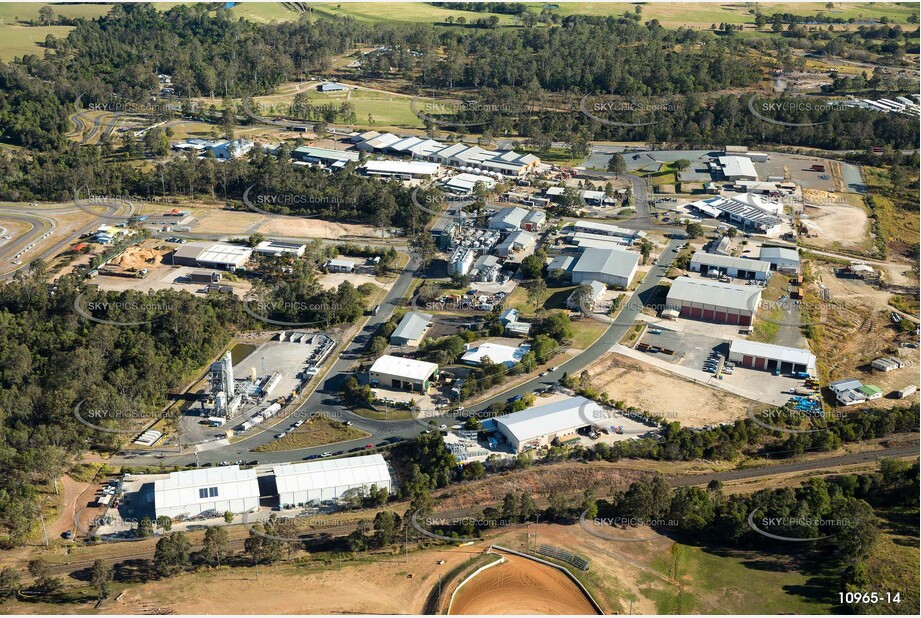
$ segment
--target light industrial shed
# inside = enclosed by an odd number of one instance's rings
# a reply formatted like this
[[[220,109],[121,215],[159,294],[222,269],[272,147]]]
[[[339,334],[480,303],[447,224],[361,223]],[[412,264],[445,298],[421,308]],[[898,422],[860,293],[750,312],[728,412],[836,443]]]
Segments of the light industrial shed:
[[[734,340],[730,343],[729,360],[742,366],[770,371],[778,371],[786,373],[804,372],[814,374],[816,366],[816,357],[809,350],[746,340]]]
[[[306,504],[313,501],[321,502],[339,499],[344,494],[352,490],[360,489],[366,492],[372,487],[392,489],[392,478],[386,462],[380,454],[291,464],[283,464],[272,467],[279,498],[279,502],[282,507]]]
[[[718,158],[719,164],[725,177],[729,180],[757,180],[757,173],[751,159],[743,156],[722,156]]]
[[[390,337],[390,343],[395,346],[418,346],[426,332],[432,325],[433,315],[414,311],[406,313]]]
[[[640,256],[636,253],[616,248],[597,248],[591,247],[584,250],[572,270],[572,283],[577,284],[584,282],[596,281],[625,288],[629,286],[636,273]]]
[[[406,178],[429,178],[438,173],[440,169],[440,164],[421,161],[406,161],[374,160],[367,162],[360,167],[366,174],[374,176]]]
[[[384,355],[376,360],[369,371],[369,379],[371,386],[380,386],[403,390],[411,390],[424,392],[428,390],[431,379],[438,374],[438,364],[389,355]]]
[[[759,255],[759,260],[770,263],[772,267],[778,270],[799,271],[800,267],[800,255],[796,248],[772,247],[761,247]]]
[[[252,249],[243,246],[204,242],[196,242],[183,245],[176,250],[172,257],[172,265],[188,266],[229,270],[234,270],[242,267],[248,262],[252,255]]]
[[[227,511],[235,513],[243,513],[259,507],[259,491],[256,470],[241,470],[238,465],[169,473],[169,478],[154,480],[154,503],[156,516],[178,517],[179,516],[192,517],[207,513],[222,514]]]
[[[498,430],[509,442],[513,450],[517,452],[548,445],[556,438],[563,438],[576,434],[580,429],[591,426],[605,426],[608,419],[607,413],[596,403],[584,397],[577,396],[495,418]]]
[[[705,275],[710,274],[716,271],[727,276],[739,279],[765,281],[770,277],[771,264],[764,261],[708,253],[704,251],[697,251],[691,258],[690,267],[691,271],[701,273]]]
[[[707,280],[694,279],[687,277],[678,277],[672,284],[667,296],[666,307],[679,312],[682,317],[747,326],[751,324],[761,300],[761,286],[736,285]]]

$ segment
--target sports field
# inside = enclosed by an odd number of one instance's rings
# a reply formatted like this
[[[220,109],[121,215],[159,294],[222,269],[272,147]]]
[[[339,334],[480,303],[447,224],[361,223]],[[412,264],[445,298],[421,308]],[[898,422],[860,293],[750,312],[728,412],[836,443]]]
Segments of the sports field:
[[[505,559],[504,563],[487,569],[472,578],[459,590],[451,607],[450,615],[540,614],[557,615],[582,614],[589,615],[597,613],[579,588],[561,571],[534,561],[511,554],[501,554]]]

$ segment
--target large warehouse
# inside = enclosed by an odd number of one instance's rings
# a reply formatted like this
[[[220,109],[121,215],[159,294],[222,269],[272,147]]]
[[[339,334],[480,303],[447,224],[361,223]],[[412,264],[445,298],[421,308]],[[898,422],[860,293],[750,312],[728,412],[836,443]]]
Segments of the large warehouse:
[[[740,340],[734,340],[730,343],[729,360],[742,366],[774,372],[789,373],[803,372],[814,374],[816,363],[816,357],[807,349],[794,348],[752,341]]]
[[[666,302],[667,309],[678,311],[682,317],[747,326],[751,325],[756,311],[760,304],[762,287],[758,286],[728,284],[710,280],[693,279],[689,277],[678,277],[671,285]]]
[[[636,273],[639,262],[640,254],[616,248],[586,248],[576,262],[572,270],[572,283],[577,284],[584,282],[596,281],[625,288],[629,286]]]
[[[244,246],[205,242],[194,242],[183,245],[174,251],[172,258],[173,265],[220,269],[233,271],[244,266],[250,259],[252,255],[252,249]]]
[[[344,493],[361,488],[365,494],[372,486],[392,490],[392,481],[389,469],[381,454],[289,464],[282,464],[272,467],[281,507],[288,508],[314,502],[338,500]]]
[[[751,159],[743,156],[721,156],[717,158],[724,177],[729,180],[757,180],[757,173]]]
[[[770,276],[771,264],[764,261],[708,253],[704,251],[696,251],[691,259],[690,270],[706,275],[716,272],[734,278],[763,281],[767,280]]]
[[[607,415],[598,404],[584,397],[577,396],[495,418],[498,430],[508,441],[514,451],[519,452],[548,445],[556,438],[562,439],[576,434],[580,429],[593,425],[604,425]]]
[[[169,478],[154,480],[154,503],[156,517],[167,516],[173,518],[180,516],[193,517],[205,513],[212,513],[219,516],[228,511],[235,513],[244,513],[259,507],[259,489],[256,470],[241,470],[238,465],[169,473]]]
[[[438,376],[438,364],[389,355],[384,355],[376,360],[369,371],[369,379],[371,386],[387,387],[400,390],[411,390],[425,392],[429,389],[431,379]]]

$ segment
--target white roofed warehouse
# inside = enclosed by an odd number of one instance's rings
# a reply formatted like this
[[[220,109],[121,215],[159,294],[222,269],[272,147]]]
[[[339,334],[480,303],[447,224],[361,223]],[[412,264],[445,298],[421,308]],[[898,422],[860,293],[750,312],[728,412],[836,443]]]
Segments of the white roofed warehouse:
[[[755,313],[761,302],[761,286],[736,285],[707,280],[694,279],[687,277],[679,277],[673,281],[667,296],[666,307],[679,312],[681,317],[746,326],[752,325]]]
[[[372,387],[377,386],[401,390],[409,390],[423,392],[427,392],[433,378],[438,376],[438,364],[389,355],[384,355],[376,360],[369,371],[369,381]]]
[[[603,427],[608,419],[606,412],[596,403],[584,397],[577,396],[495,418],[498,431],[507,439],[515,453],[549,445],[556,438],[562,439],[576,434],[580,429],[595,425]]]
[[[188,266],[228,270],[233,271],[244,266],[251,258],[253,250],[248,247],[218,243],[202,242],[194,242],[183,245],[175,250],[172,256],[172,265]]]
[[[699,272],[704,275],[712,275],[716,272],[734,278],[750,280],[766,281],[770,276],[771,266],[769,262],[745,258],[741,258],[708,253],[704,251],[696,251],[690,260],[690,271]]]
[[[759,342],[742,340],[734,340],[730,343],[729,360],[745,367],[783,373],[807,373],[814,375],[816,367],[816,356],[807,349],[794,348]]]
[[[599,281],[605,284],[628,288],[636,273],[640,256],[639,254],[616,248],[598,248],[592,247],[584,250],[572,269],[572,283],[577,284],[584,282]]]
[[[279,498],[279,503],[282,508],[297,506],[316,501],[321,502],[339,500],[344,494],[358,489],[363,496],[374,486],[392,491],[392,478],[386,462],[380,453],[372,455],[289,464],[277,465],[273,467],[273,473]]]
[[[256,470],[241,470],[238,465],[169,473],[169,478],[154,480],[154,504],[156,516],[179,517],[194,517],[208,512],[219,516],[228,511],[235,513],[244,513],[259,507],[259,490]]]

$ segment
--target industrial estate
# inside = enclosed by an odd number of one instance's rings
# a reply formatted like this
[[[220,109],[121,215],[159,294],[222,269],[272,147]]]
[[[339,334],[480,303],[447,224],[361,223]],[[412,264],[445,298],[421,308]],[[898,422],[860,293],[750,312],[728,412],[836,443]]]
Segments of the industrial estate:
[[[0,54],[0,435],[0,606],[6,613],[225,614],[772,614],[919,613],[919,596],[919,51],[918,6],[904,3],[560,3],[232,3],[0,4],[0,29],[27,47]]]

